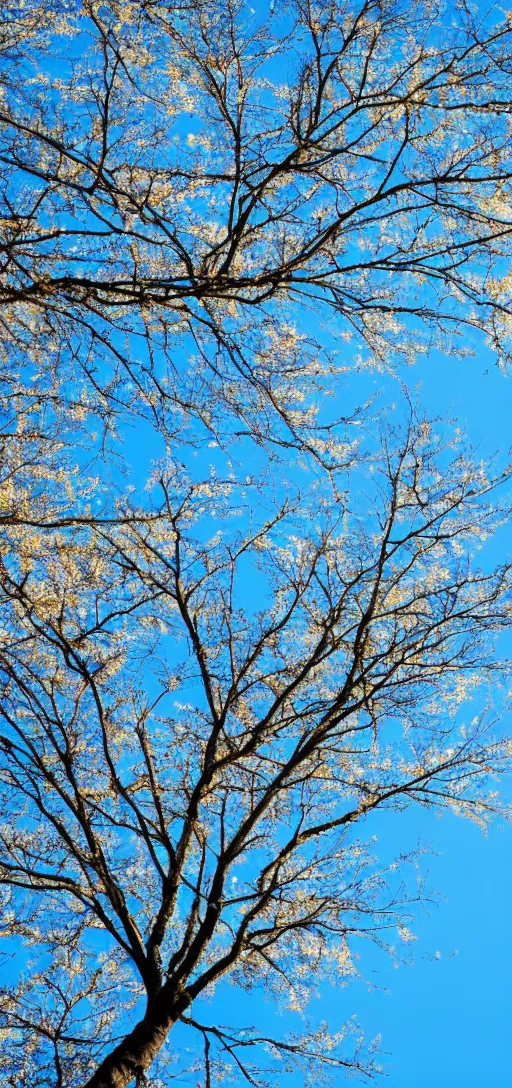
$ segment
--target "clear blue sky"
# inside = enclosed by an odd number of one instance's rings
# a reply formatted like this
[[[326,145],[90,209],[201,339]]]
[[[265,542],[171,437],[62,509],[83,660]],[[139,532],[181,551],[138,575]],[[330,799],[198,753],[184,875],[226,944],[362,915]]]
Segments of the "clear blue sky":
[[[387,957],[371,952],[366,955],[367,979],[378,988],[371,990],[360,982],[341,992],[324,992],[318,1012],[339,1012],[340,1020],[355,1011],[367,1036],[382,1034],[383,1063],[390,1088],[512,1088],[510,1045],[512,1034],[512,825],[495,828],[485,838],[476,826],[449,814],[439,817],[416,808],[401,815],[391,812],[386,818],[380,813],[374,829],[384,847],[408,848],[418,840],[432,845],[433,856],[423,858],[429,886],[444,896],[428,915],[420,913],[413,928],[419,939],[410,947],[416,964],[394,969]],[[484,456],[499,450],[505,459],[512,444],[512,377],[505,377],[484,351],[462,362],[436,354],[403,375],[410,387],[420,381],[419,400],[429,413],[455,417]],[[496,562],[503,558],[503,545],[512,553],[512,529],[508,529],[496,546]],[[505,792],[512,794],[512,783],[504,783]],[[512,656],[512,638],[507,650]]]
[[[436,887],[446,896],[428,917],[419,918],[416,926],[415,967],[393,971],[383,962],[380,977],[389,991],[368,993],[362,986],[352,991],[361,1020],[369,1033],[382,1032],[384,1049],[390,1051],[388,1084],[398,1088],[511,1088],[510,1040],[512,1035],[512,1003],[509,990],[512,971],[512,825],[491,831],[485,839],[475,826],[447,814],[440,820],[417,809],[401,817],[393,815],[395,839],[402,845],[419,837],[439,853],[429,860],[430,886]],[[503,376],[483,352],[462,363],[436,355],[418,367],[421,401],[431,412],[454,415],[485,455],[499,449],[505,456],[512,443],[512,378]],[[335,1004],[337,998],[329,993],[324,1001]],[[505,543],[512,552],[511,530]],[[440,951],[441,959],[428,958]]]

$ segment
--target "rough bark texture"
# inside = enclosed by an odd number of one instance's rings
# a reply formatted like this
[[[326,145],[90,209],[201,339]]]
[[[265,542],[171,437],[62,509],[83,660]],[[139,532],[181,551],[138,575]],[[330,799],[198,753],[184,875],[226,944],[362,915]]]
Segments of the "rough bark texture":
[[[159,996],[148,1009],[145,1015],[128,1035],[115,1048],[105,1059],[83,1088],[126,1088],[149,1069],[163,1045],[173,1025],[190,1003],[188,996],[174,997],[164,987]]]

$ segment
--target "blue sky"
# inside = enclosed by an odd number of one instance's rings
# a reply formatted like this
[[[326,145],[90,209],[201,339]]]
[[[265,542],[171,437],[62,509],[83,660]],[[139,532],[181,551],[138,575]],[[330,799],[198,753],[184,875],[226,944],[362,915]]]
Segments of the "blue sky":
[[[484,838],[476,826],[448,815],[440,819],[417,809],[404,814],[389,813],[387,825],[381,813],[373,825],[381,846],[413,846],[419,839],[437,853],[422,859],[428,887],[445,895],[427,913],[420,913],[413,928],[418,938],[411,947],[415,963],[394,968],[388,956],[369,947],[358,963],[367,980],[350,984],[345,990],[325,987],[308,1011],[313,1019],[329,1019],[333,1030],[355,1013],[368,1041],[381,1035],[380,1063],[386,1075],[379,1082],[392,1088],[508,1088],[512,1083],[509,1052],[510,1026],[510,974],[512,962],[512,937],[510,927],[510,903],[512,899],[511,830],[493,830]],[[278,1034],[300,1025],[290,1014],[277,1015],[267,1003],[240,994],[227,984],[218,989],[214,1004],[204,1003],[201,1013],[207,1023],[220,1013],[227,1024],[231,1015]],[[341,1073],[333,1079],[335,1086],[346,1082]]]
[[[418,938],[411,946],[415,964],[394,969],[388,958],[372,951],[366,955],[367,977],[375,990],[360,982],[342,992],[325,991],[319,1004],[328,1014],[338,1013],[342,1019],[355,1011],[368,1037],[382,1034],[382,1062],[391,1088],[509,1088],[512,1084],[512,1070],[510,1066],[512,946],[510,907],[512,900],[512,825],[495,826],[485,837],[476,826],[447,813],[440,818],[417,808],[402,814],[379,815],[373,828],[383,846],[412,847],[418,839],[433,850],[423,861],[423,871],[428,873],[427,885],[439,893],[438,905],[418,914],[413,930]],[[410,388],[420,382],[419,400],[429,413],[454,418],[485,456],[499,451],[505,460],[512,443],[512,379],[500,373],[490,354],[481,349],[474,357],[460,361],[434,353],[404,375]],[[502,547],[512,550],[510,527],[495,546],[495,561],[503,560]],[[505,782],[503,791],[511,796],[512,784]]]
[[[428,859],[429,883],[445,895],[427,917],[418,917],[415,930],[419,938],[414,947],[416,965],[395,970],[383,963],[380,977],[388,992],[367,993],[361,985],[351,991],[367,1033],[382,1032],[384,1050],[391,1052],[385,1064],[389,1072],[388,1082],[395,1088],[508,1088],[512,1083],[510,1063],[512,944],[509,907],[512,901],[512,826],[496,827],[484,838],[478,828],[448,814],[440,819],[426,813],[412,810],[403,816],[393,815],[394,835],[399,842],[419,837],[438,853]],[[499,372],[489,355],[482,351],[462,362],[434,355],[417,367],[421,401],[431,412],[455,416],[475,444],[479,443],[483,455],[498,450],[505,456],[512,443],[512,379]],[[335,1004],[335,995],[326,995],[325,1001]],[[511,792],[510,782],[503,784],[507,794]],[[417,374],[409,370],[409,380]]]

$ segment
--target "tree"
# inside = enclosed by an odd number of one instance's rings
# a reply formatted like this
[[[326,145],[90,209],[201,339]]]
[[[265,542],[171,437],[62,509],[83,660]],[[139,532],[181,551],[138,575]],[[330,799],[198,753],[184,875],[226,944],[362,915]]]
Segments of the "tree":
[[[223,1079],[260,1085],[291,1069],[308,1083],[336,1070],[372,1075],[376,1059],[350,1028],[305,1027],[285,1038],[209,1021],[200,1001],[225,977],[246,990],[266,986],[294,1009],[303,1009],[315,979],[351,980],[358,937],[407,943],[417,888],[413,855],[383,867],[370,851],[374,817],[415,804],[451,809],[485,824],[500,808],[494,779],[510,766],[510,741],[497,731],[503,662],[498,637],[510,624],[512,566],[490,566],[482,542],[510,516],[509,464],[482,465],[443,421],[428,422],[407,396],[405,420],[384,424],[375,406],[327,408],[327,394],[340,394],[342,370],[368,363],[386,368],[441,339],[444,350],[470,351],[476,329],[507,359],[507,266],[510,244],[510,23],[432,4],[295,2],[255,11],[243,3],[55,3],[53,10],[34,1],[4,4],[1,45],[0,160],[2,164],[0,578],[0,847],[1,929],[9,984],[0,993],[1,1073],[12,1088],[113,1088],[167,1085],[176,1072],[170,1049],[185,1030],[198,1042],[187,1071],[211,1088]]]
[[[323,970],[348,979],[354,970],[351,954],[359,931],[378,936],[407,921],[411,890],[391,871],[379,871],[355,829],[371,820],[371,813],[412,804],[447,807],[485,822],[498,805],[489,780],[509,763],[510,741],[498,739],[483,712],[461,721],[459,704],[501,667],[489,639],[510,624],[512,566],[480,570],[474,557],[477,544],[507,513],[489,500],[508,473],[489,477],[469,460],[458,439],[449,442],[413,414],[404,433],[385,433],[364,501],[361,468],[354,511],[318,483],[309,494],[233,478],[194,482],[169,461],[155,470],[151,503],[141,508],[119,498],[98,518],[88,514],[95,486],[45,456],[46,469],[34,487],[32,436],[5,443],[4,460],[11,465],[4,485],[2,551],[2,810],[13,816],[1,829],[4,932],[36,946],[34,973],[2,998],[4,1083],[112,1088],[145,1081],[166,1084],[166,1041],[176,1023],[186,1024],[204,1040],[205,1084],[214,1084],[216,1064],[231,1060],[235,1077],[258,1082],[258,1046],[302,1064],[365,1068],[364,1056],[346,1053],[341,1036],[275,1040],[196,1020],[196,1001],[224,975],[246,989],[265,984],[300,1007]]]

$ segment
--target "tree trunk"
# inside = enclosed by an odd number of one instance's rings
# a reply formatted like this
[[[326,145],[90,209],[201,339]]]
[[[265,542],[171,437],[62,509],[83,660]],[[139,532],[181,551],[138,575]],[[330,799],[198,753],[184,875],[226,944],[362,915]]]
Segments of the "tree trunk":
[[[85,1083],[84,1088],[128,1088],[140,1075],[148,1070],[162,1047],[173,1025],[190,1003],[189,995],[172,996],[164,987],[158,997],[148,1009],[145,1015],[133,1029],[112,1051],[103,1061],[91,1078]]]

